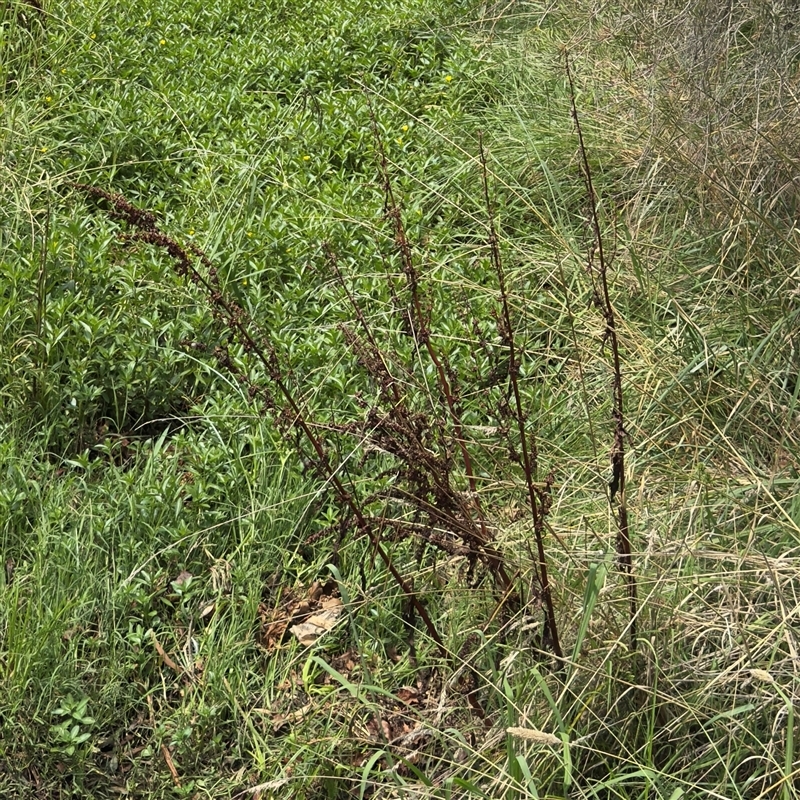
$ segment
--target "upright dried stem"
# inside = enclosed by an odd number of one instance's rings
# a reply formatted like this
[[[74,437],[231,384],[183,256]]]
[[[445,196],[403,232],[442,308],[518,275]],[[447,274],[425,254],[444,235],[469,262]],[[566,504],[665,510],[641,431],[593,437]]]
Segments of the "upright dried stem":
[[[611,454],[612,476],[609,486],[609,501],[613,508],[616,499],[618,533],[617,549],[620,563],[627,580],[630,614],[630,646],[633,651],[637,646],[637,617],[638,607],[636,578],[633,571],[629,521],[626,500],[625,451],[625,435],[623,405],[622,372],[615,313],[611,302],[607,278],[608,265],[598,211],[598,204],[576,102],[574,84],[568,54],[565,54],[566,75],[569,83],[571,111],[577,133],[582,171],[586,189],[593,237],[593,244],[597,254],[597,266],[595,270],[593,256],[590,252],[587,266],[593,285],[594,303],[605,319],[604,342],[609,342],[613,361],[613,398],[614,440]],[[595,283],[595,274],[601,288],[598,293]]]
[[[480,143],[480,159],[482,171],[483,187],[489,230],[489,246],[492,265],[498,280],[502,309],[502,315],[508,347],[508,378],[515,404],[514,415],[518,430],[522,455],[522,462],[534,530],[538,561],[537,568],[545,613],[546,629],[555,654],[559,659],[563,656],[560,644],[544,546],[544,525],[545,505],[536,486],[536,469],[528,443],[525,420],[518,378],[520,369],[509,305],[507,288],[489,191],[487,162],[481,136]]]

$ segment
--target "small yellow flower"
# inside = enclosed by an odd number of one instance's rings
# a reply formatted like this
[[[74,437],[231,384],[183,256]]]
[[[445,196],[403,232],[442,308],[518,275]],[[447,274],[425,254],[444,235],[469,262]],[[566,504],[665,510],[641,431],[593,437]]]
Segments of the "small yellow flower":
[[[46,153],[48,150],[49,149],[45,146],[44,146],[40,148],[40,150],[42,153]]]
[[[254,237],[253,236],[253,232],[252,231],[248,231],[246,235],[250,238]]]
[[[397,137],[395,140],[398,145],[402,145],[403,143],[403,138],[401,137]]]
[[[66,68],[62,68],[61,70],[61,74],[65,74],[67,73],[67,69]]]
[[[166,44],[166,40],[162,38],[159,43],[162,46]]]
[[[195,234],[195,230],[194,229],[190,229],[189,231],[189,235],[192,236]]]
[[[452,75],[448,75],[444,77],[445,82],[450,83],[453,79]]]
[[[48,103],[52,102],[52,96],[49,96],[49,95],[45,97],[45,101]]]
[[[91,33],[89,38],[93,40],[96,39],[96,33]]]
[[[303,158],[303,161],[309,161],[311,157],[310,155],[305,155],[301,158]]]
[[[405,123],[402,127],[402,131],[405,132],[406,132],[409,130],[409,126],[406,124]]]

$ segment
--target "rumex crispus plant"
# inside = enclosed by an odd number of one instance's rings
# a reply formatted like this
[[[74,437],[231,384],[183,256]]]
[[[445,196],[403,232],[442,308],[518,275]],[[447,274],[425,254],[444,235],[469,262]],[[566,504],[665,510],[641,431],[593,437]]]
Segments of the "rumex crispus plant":
[[[471,362],[489,371],[480,377],[478,392],[471,383],[477,376],[455,366],[457,354],[450,345],[452,337],[439,335],[438,300],[428,289],[420,256],[408,236],[383,143],[373,116],[379,175],[385,198],[384,217],[391,246],[379,245],[392,323],[382,330],[369,318],[354,287],[359,275],[346,275],[333,245],[324,245],[325,264],[350,309],[350,319],[339,326],[343,343],[366,379],[361,392],[344,404],[352,418],[344,423],[310,408],[291,384],[296,376],[268,330],[256,325],[239,303],[221,290],[217,269],[197,246],[183,245],[159,229],[154,215],[99,187],[75,184],[75,188],[106,205],[109,215],[128,226],[122,241],[151,244],[167,253],[177,274],[186,277],[203,292],[218,323],[219,339],[211,348],[218,363],[245,385],[296,448],[304,465],[315,472],[330,488],[339,507],[339,520],[313,538],[336,532],[335,553],[349,532],[365,537],[373,554],[381,559],[443,656],[449,653],[421,597],[419,582],[400,572],[387,545],[405,541],[416,543],[416,574],[426,574],[427,552],[436,551],[465,562],[467,583],[481,582],[478,564],[495,586],[497,606],[491,620],[532,603],[544,610],[544,627],[534,645],[562,658],[554,600],[548,574],[544,541],[552,474],[543,483],[537,479],[537,442],[529,424],[519,380],[524,351],[515,340],[514,323],[491,205],[485,156],[479,159],[487,218],[485,244],[490,275],[497,283],[498,304],[489,313],[494,342],[481,332],[487,321],[476,318],[467,297],[463,336]],[[508,472],[508,460],[496,457],[499,451],[521,466],[535,543],[535,577],[524,597],[519,569],[497,543],[490,478]],[[244,364],[248,358],[260,364],[258,377]],[[362,454],[356,465],[353,450]]]

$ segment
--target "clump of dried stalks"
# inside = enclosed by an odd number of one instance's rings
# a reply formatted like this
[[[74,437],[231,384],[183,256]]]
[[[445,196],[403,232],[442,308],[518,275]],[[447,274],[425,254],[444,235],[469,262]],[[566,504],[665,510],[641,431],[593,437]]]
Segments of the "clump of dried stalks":
[[[155,215],[102,188],[75,183],[74,187],[105,206],[108,214],[127,226],[121,237],[126,243],[147,243],[166,253],[177,276],[188,278],[202,293],[218,325],[218,342],[211,349],[218,364],[236,377],[297,450],[302,461],[330,488],[340,512],[337,523],[313,535],[310,544],[335,533],[334,553],[347,536],[363,537],[391,574],[413,617],[418,616],[442,657],[451,657],[426,603],[425,590],[412,574],[397,567],[395,545],[400,542],[415,543],[417,566],[434,550],[466,562],[465,580],[471,584],[490,577],[497,603],[492,619],[531,605],[542,610],[542,628],[532,646],[563,660],[556,604],[548,564],[546,540],[554,475],[539,476],[539,448],[535,429],[529,422],[530,387],[522,387],[520,377],[527,352],[518,339],[490,189],[490,176],[482,141],[477,158],[485,209],[485,253],[495,285],[490,313],[495,340],[489,344],[480,332],[483,320],[472,318],[463,323],[472,334],[472,348],[490,354],[490,377],[475,392],[474,377],[458,371],[448,354],[446,338],[439,334],[424,270],[407,232],[385,149],[373,116],[379,176],[385,199],[385,219],[399,271],[386,270],[385,279],[401,332],[393,338],[373,325],[353,284],[358,279],[344,273],[339,254],[327,243],[323,248],[328,271],[350,309],[349,320],[340,325],[343,342],[363,376],[365,389],[354,401],[360,416],[345,422],[321,417],[297,398],[289,363],[268,330],[256,324],[237,301],[222,290],[216,267],[197,246],[183,244],[159,229]],[[620,562],[629,587],[631,641],[635,647],[637,602],[625,491],[625,439],[621,358],[608,282],[608,262],[588,158],[573,98],[573,112],[584,175],[592,240],[587,267],[594,289],[594,301],[606,323],[605,337],[614,359],[613,403],[614,431],[610,501],[617,509]],[[497,522],[484,498],[486,452],[493,449],[506,452],[505,472],[520,470],[514,482],[523,486],[531,524],[534,580],[525,587],[520,569],[497,542]],[[260,377],[242,367],[232,348],[259,365]],[[362,453],[360,475],[354,459],[340,456],[354,448]],[[477,440],[472,430],[494,431],[495,441]],[[477,414],[483,415],[486,425],[473,424]]]

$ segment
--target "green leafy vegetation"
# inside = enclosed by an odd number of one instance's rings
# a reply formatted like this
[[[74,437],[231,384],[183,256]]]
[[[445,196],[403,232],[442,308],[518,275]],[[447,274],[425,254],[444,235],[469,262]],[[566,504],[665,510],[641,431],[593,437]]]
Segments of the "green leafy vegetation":
[[[797,577],[800,538],[797,163],[798,38],[791,3],[524,3],[478,4],[449,0],[215,2],[11,0],[0,10],[0,182],[0,550],[0,793],[7,797],[366,798],[798,798],[795,703],[800,692]]]

